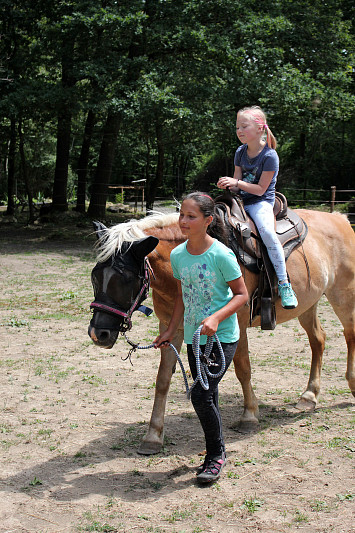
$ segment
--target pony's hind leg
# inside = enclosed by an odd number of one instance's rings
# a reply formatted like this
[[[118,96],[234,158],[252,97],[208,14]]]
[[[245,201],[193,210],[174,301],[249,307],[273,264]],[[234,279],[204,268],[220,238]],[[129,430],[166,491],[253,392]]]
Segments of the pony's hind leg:
[[[314,410],[317,404],[317,400],[320,390],[322,360],[325,344],[326,335],[320,323],[317,313],[317,303],[304,313],[298,317],[300,323],[306,332],[309,340],[312,353],[311,366],[308,384],[306,389],[296,405],[296,408],[302,410]]]
[[[338,290],[338,292],[330,291],[326,295],[333,308],[334,311],[344,327],[343,333],[347,344],[348,355],[347,353],[347,368],[345,376],[348,382],[349,387],[352,394],[355,398],[355,290],[354,283],[349,283],[343,291]]]
[[[351,393],[355,398],[355,332],[354,327],[350,328],[344,328],[344,335],[346,339],[348,349],[347,368],[345,376],[348,382]]]

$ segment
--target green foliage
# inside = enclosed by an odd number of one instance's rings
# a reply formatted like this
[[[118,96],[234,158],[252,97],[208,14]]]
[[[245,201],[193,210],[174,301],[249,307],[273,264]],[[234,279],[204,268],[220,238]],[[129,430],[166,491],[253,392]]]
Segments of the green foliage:
[[[29,485],[32,486],[42,485],[42,481],[35,476],[33,480],[31,481],[30,481]]]
[[[10,327],[14,327],[18,328],[26,326],[27,327],[29,326],[29,322],[27,320],[23,319],[19,319],[15,317],[11,317],[13,318],[10,318],[6,324],[6,325]]]
[[[133,179],[146,179],[147,196],[163,195],[180,197],[184,190],[199,183],[199,176],[206,171],[206,161],[216,153],[228,171],[232,166],[234,151],[237,145],[235,130],[236,111],[243,105],[260,104],[268,113],[269,124],[279,140],[281,165],[280,186],[327,190],[334,184],[341,188],[350,188],[355,165],[354,132],[355,99],[353,79],[354,63],[354,40],[353,11],[346,2],[298,0],[265,1],[262,8],[252,0],[231,1],[212,0],[207,4],[201,0],[177,0],[173,2],[95,2],[91,0],[54,3],[48,2],[22,3],[17,0],[1,0],[5,8],[0,17],[2,39],[0,49],[3,58],[1,80],[0,159],[9,159],[9,141],[13,120],[17,126],[21,119],[26,163],[32,195],[51,196],[55,171],[61,163],[57,158],[58,143],[67,143],[69,154],[67,197],[75,201],[78,162],[88,110],[95,114],[95,127],[90,142],[87,166],[89,195],[99,157],[103,126],[109,111],[119,114],[120,120],[116,152],[113,158],[111,184],[130,184]],[[24,170],[19,156],[17,139],[14,168],[18,196],[26,196]],[[66,114],[70,125],[65,135],[57,127]],[[7,188],[4,179],[0,183],[0,200],[6,200]],[[317,197],[306,198],[300,200],[323,201]]]
[[[124,203],[124,191],[121,193],[117,193],[115,196],[115,202],[118,203]]]
[[[263,501],[259,499],[255,496],[256,497],[245,498],[243,502],[242,508],[243,508],[247,509],[250,514],[252,514],[257,511],[262,507],[263,503]]]

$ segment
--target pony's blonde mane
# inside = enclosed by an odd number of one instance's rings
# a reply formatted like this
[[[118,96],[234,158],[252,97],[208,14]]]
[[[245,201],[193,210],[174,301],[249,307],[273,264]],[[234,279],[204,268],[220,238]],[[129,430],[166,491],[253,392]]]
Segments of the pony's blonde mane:
[[[168,226],[177,222],[178,213],[165,214],[159,213],[154,213],[142,219],[132,219],[126,222],[105,229],[102,233],[96,245],[98,249],[97,260],[99,262],[104,262],[115,253],[121,249],[123,243],[127,242],[131,243],[146,237],[145,230],[148,230]]]

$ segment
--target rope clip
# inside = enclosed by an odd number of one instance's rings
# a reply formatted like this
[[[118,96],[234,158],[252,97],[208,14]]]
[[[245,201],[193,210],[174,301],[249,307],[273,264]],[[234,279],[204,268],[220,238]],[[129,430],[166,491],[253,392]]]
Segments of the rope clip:
[[[130,344],[131,348],[128,353],[126,357],[122,357],[121,359],[126,362],[127,358],[130,362],[131,366],[133,366],[133,364],[131,358],[132,354],[139,348],[139,343],[137,344],[128,339],[126,335],[124,335],[127,342]]]
[[[215,362],[215,358],[214,354],[212,354],[214,357],[214,359],[213,359],[209,356],[204,355],[200,357],[201,362],[207,364],[208,367],[212,367],[214,366],[218,367],[219,365],[219,364]]]

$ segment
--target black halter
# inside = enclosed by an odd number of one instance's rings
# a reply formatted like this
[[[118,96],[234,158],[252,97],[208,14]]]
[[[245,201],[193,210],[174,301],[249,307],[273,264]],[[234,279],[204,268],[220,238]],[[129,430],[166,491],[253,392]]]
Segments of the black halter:
[[[145,256],[143,266],[144,274],[141,278],[142,280],[142,284],[140,289],[131,306],[127,311],[120,308],[114,303],[110,305],[101,301],[96,296],[94,301],[90,305],[90,310],[103,312],[124,318],[122,324],[119,329],[123,332],[130,330],[132,327],[132,323],[131,318],[134,311],[139,310],[148,316],[152,313],[152,309],[140,304],[148,297],[150,286],[150,275],[151,273],[154,279],[154,273],[147,257]]]

